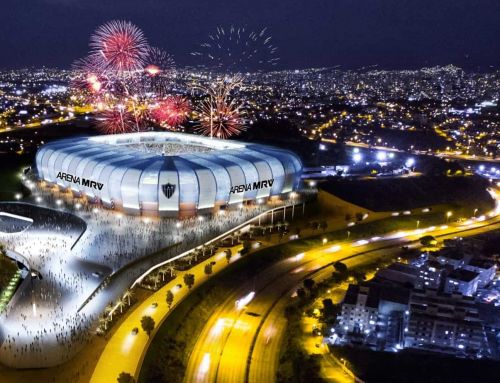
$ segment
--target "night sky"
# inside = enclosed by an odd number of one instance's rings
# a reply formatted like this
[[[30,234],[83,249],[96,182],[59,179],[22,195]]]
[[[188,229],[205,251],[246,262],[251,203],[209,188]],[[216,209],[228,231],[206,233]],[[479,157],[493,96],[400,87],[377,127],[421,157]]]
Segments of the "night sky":
[[[267,28],[279,50],[280,68],[298,68],[340,65],[344,68],[357,68],[374,64],[387,69],[412,68],[453,63],[469,70],[489,70],[500,67],[500,0],[244,0],[0,0],[1,11],[0,24],[0,68],[9,68],[49,66],[69,68],[74,60],[85,55],[90,34],[101,23],[114,19],[129,19],[143,30],[151,44],[161,47],[173,55],[179,65],[196,65],[195,59],[189,55],[219,25],[228,26],[232,25],[256,29]]]

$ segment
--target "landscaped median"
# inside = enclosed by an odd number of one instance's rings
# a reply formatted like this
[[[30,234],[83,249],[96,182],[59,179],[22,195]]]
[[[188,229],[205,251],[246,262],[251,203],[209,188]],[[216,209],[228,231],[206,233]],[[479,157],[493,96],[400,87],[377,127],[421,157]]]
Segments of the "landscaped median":
[[[185,271],[177,271],[177,277],[155,292],[131,312],[109,340],[96,366],[90,383],[112,382],[116,381],[120,373],[124,372],[134,376],[138,373],[138,369],[142,363],[143,356],[148,347],[150,341],[154,336],[158,327],[172,309],[188,295],[189,289],[184,282],[184,275],[189,274],[194,275],[194,287],[200,285],[210,277],[205,272],[206,262],[202,262]],[[216,263],[211,265],[213,274],[219,272],[228,265],[224,251],[220,251],[207,261]],[[156,325],[149,336],[141,327],[141,320],[145,317],[151,317]],[[172,291],[174,299],[170,309],[167,303],[167,291]],[[138,330],[136,334],[134,329]]]

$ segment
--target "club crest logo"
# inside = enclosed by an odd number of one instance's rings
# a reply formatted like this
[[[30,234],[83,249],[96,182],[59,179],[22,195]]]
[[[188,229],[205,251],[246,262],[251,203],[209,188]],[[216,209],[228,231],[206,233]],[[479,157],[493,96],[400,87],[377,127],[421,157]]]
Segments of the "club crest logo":
[[[170,199],[173,195],[175,193],[176,185],[175,185],[168,183],[164,185],[162,185],[162,190],[167,199]]]

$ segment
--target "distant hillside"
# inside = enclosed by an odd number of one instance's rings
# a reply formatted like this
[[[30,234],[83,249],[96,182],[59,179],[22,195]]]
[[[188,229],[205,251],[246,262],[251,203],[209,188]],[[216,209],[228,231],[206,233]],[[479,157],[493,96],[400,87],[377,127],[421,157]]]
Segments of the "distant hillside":
[[[319,185],[321,189],[347,201],[374,211],[404,210],[441,204],[452,204],[477,208],[487,210],[494,207],[494,201],[487,191],[488,182],[482,178],[474,176],[462,177],[430,176],[421,177],[367,180],[349,180],[345,179],[328,181]]]

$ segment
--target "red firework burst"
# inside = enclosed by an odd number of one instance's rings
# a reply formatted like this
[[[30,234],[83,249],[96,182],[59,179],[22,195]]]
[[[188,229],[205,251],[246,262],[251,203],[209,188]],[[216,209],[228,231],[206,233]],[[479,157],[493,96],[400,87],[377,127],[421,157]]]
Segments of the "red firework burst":
[[[148,48],[148,54],[145,61],[146,66],[144,70],[147,75],[154,77],[160,74],[168,74],[174,70],[175,64],[173,57],[168,54],[163,50],[159,48],[153,47]]]
[[[118,72],[127,72],[141,70],[143,69],[149,52],[149,47],[146,39],[143,33],[138,27],[127,21],[111,21],[97,28],[91,39],[90,46],[92,51],[91,55],[99,62],[103,69],[108,70],[114,70]]]
[[[202,134],[208,136],[226,139],[231,136],[238,135],[246,129],[240,107],[233,101],[229,101],[226,99],[218,99],[210,98],[210,99],[203,101],[198,111],[199,115],[199,126],[195,129]]]
[[[158,105],[152,112],[153,118],[157,121],[162,124],[166,124],[172,127],[176,127],[180,125],[185,122],[189,113],[191,109],[190,102],[185,97],[177,96],[170,96],[165,99],[161,101]]]
[[[96,95],[109,86],[110,82],[99,67],[91,57],[86,57],[86,58],[78,60],[74,63],[73,67],[75,71],[75,77],[72,82],[73,87],[94,96]]]
[[[98,122],[97,125],[102,132],[106,134],[112,134],[125,133],[133,131],[136,123],[134,115],[126,110],[117,108],[115,109],[109,110],[102,112],[98,118]]]

